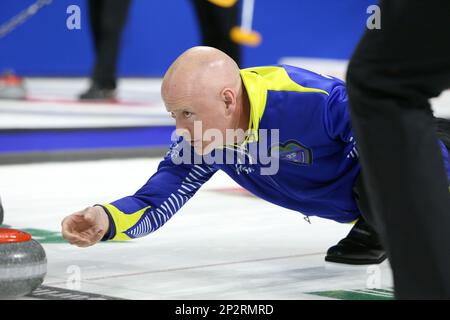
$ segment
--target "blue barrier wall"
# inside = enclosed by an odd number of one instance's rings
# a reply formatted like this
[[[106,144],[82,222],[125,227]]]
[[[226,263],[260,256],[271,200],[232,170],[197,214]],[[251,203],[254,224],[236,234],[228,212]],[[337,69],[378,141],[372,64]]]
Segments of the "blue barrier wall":
[[[263,36],[263,43],[258,48],[243,48],[243,66],[252,66],[277,63],[280,58],[286,56],[297,56],[348,59],[365,29],[367,16],[366,10],[369,5],[376,4],[375,0],[255,0],[254,26]],[[27,22],[5,37],[0,40],[0,71],[6,68],[11,68],[21,75],[32,76],[83,76],[88,74],[93,62],[93,55],[85,0],[54,0],[50,6],[44,8]],[[200,44],[198,27],[194,12],[189,0],[134,0],[123,37],[123,48],[119,63],[119,75],[124,76],[161,76],[176,56],[189,47]],[[0,5],[0,25],[35,1],[32,0],[1,0]],[[67,7],[73,4],[79,5],[81,9],[81,30],[68,30],[66,26]]]

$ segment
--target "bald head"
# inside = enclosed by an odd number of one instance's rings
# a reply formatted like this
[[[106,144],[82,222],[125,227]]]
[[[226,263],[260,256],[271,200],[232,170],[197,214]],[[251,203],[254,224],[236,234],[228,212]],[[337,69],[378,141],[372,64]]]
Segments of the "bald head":
[[[220,50],[209,47],[195,47],[188,50],[178,57],[165,74],[162,85],[161,93],[167,110],[176,121],[177,128],[193,146],[200,153],[223,144],[218,138],[214,142],[204,137],[213,131],[219,132],[224,137],[227,131],[242,127],[244,131],[248,125],[248,103],[244,101],[244,89],[237,64],[230,57]]]
[[[226,87],[237,89],[241,81],[240,79],[239,68],[235,61],[225,53],[217,49],[210,47],[199,46],[187,50],[177,58],[169,68],[164,77],[161,91],[163,99],[170,101],[176,99],[180,96],[193,96],[207,92],[219,94],[222,89]]]

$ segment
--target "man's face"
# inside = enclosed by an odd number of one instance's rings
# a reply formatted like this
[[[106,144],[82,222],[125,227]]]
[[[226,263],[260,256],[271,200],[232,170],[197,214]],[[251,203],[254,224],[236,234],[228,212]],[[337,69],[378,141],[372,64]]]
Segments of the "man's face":
[[[176,121],[177,134],[183,136],[193,147],[197,154],[207,154],[217,147],[225,144],[226,130],[232,128],[231,123],[231,115],[226,111],[225,102],[220,98],[219,94],[215,95],[208,93],[192,96],[187,95],[169,99],[165,98],[166,109]]]

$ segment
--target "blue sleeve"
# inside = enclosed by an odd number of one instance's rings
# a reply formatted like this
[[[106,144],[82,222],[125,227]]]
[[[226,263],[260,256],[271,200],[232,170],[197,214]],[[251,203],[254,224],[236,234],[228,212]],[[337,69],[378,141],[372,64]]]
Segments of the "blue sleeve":
[[[102,240],[127,240],[145,236],[158,229],[170,219],[196,192],[217,170],[205,164],[175,164],[172,160],[173,150],[178,145],[174,144],[171,148],[166,156],[160,163],[157,171],[147,182],[144,186],[137,191],[134,195],[125,197],[109,204],[101,205],[108,214],[110,221],[110,228],[108,232]]]
[[[347,143],[354,143],[353,130],[351,124],[351,122],[348,105],[348,98],[345,86],[341,85],[335,87],[331,92],[326,103],[324,115],[324,125],[328,135],[333,140],[338,140]]]

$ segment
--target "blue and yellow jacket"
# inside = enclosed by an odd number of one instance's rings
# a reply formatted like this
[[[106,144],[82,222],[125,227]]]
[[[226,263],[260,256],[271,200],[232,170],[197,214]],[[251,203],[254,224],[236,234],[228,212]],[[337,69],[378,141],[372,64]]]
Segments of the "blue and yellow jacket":
[[[345,223],[353,221],[361,215],[353,196],[353,187],[360,170],[356,145],[350,121],[345,83],[338,79],[287,65],[258,67],[241,70],[241,77],[248,94],[250,103],[250,128],[256,133],[243,147],[227,147],[213,152],[222,152],[224,157],[228,153],[245,153],[252,145],[263,149],[269,154],[276,148],[279,159],[279,169],[275,175],[262,175],[261,170],[269,165],[256,160],[230,164],[174,164],[173,157],[177,157],[185,142],[181,140],[172,144],[167,154],[159,164],[157,172],[135,194],[101,206],[107,211],[110,221],[110,229],[103,240],[125,240],[145,236],[161,227],[184,205],[217,170],[223,170],[237,183],[255,195],[270,202],[301,213],[307,216],[316,216]],[[268,145],[260,145],[259,129],[268,129]],[[271,129],[278,129],[279,141],[275,144],[271,143]],[[441,144],[446,168],[449,173],[447,149]]]

